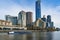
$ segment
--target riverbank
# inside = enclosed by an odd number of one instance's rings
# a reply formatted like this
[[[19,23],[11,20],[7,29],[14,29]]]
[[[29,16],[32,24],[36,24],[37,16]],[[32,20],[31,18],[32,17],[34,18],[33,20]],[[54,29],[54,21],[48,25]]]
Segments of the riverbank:
[[[31,31],[29,32],[38,32],[36,31],[41,32],[53,32],[53,31],[41,30],[0,30],[0,33],[5,33],[13,31],[18,32],[22,32],[20,31],[24,32],[23,31],[27,32]]]

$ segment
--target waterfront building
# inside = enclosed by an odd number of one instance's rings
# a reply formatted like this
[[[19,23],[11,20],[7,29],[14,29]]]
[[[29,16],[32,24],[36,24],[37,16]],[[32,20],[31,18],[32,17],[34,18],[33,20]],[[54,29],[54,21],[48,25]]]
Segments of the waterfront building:
[[[8,21],[12,22],[12,25],[17,25],[17,20],[18,22],[17,17],[8,15],[6,15],[6,21]]]
[[[31,26],[32,24],[32,12],[26,12],[26,24],[27,26]]]
[[[41,3],[41,0],[37,0],[36,3],[36,9],[35,7],[36,11],[36,19],[37,21],[40,17],[41,19],[41,5],[40,7]]]
[[[45,15],[44,14],[43,18],[40,18],[45,22],[47,22]]]
[[[54,27],[54,23],[52,21],[51,23],[51,27]]]
[[[51,23],[51,16],[49,14],[47,17],[47,22]]]
[[[20,25],[20,27],[25,27],[26,25],[26,12],[22,11],[20,13],[19,11],[18,18],[18,25]]]
[[[47,17],[47,22],[48,22],[50,27],[54,27],[54,23],[52,22],[51,21],[51,16],[49,14]]]
[[[36,27],[45,28],[46,26],[46,21],[45,23],[42,19],[38,19],[37,21],[36,19],[34,26]]]
[[[46,22],[46,28],[50,27],[50,23],[48,22]]]
[[[51,23],[47,22],[46,25],[47,28],[53,28],[54,27],[54,23],[52,21]]]
[[[12,26],[12,22],[3,20],[0,20],[0,26]]]

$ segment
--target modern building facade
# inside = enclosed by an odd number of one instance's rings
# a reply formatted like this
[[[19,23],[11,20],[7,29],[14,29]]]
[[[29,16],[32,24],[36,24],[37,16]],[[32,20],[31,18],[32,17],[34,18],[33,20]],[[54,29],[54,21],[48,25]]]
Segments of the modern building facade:
[[[26,12],[26,24],[27,26],[31,26],[32,22],[32,12]]]
[[[47,22],[47,20],[44,14],[43,18],[40,18],[45,22]]]
[[[51,16],[49,14],[47,17],[47,22],[51,23]]]
[[[46,22],[42,21],[44,20],[39,19],[35,22],[34,26],[36,27],[45,28],[46,26]]]
[[[40,6],[41,4],[41,0],[37,0],[36,3],[36,9],[35,7],[36,11],[36,20],[40,18],[41,18],[41,6]]]
[[[6,15],[6,16],[6,21],[8,21],[12,22],[12,25],[17,25],[17,20],[18,22],[17,17],[12,16],[8,15]]]
[[[51,27],[49,22],[46,22],[46,28]]]
[[[51,16],[49,14],[47,17],[47,21],[48,25],[47,23],[48,27],[54,27],[54,24],[51,20]]]
[[[19,11],[18,18],[18,25],[22,26],[20,27],[25,27],[26,25],[26,12],[22,11],[20,13]]]
[[[54,27],[54,22],[51,22],[51,27]]]
[[[46,25],[47,28],[53,28],[54,27],[54,23],[52,21],[51,23],[47,22]]]

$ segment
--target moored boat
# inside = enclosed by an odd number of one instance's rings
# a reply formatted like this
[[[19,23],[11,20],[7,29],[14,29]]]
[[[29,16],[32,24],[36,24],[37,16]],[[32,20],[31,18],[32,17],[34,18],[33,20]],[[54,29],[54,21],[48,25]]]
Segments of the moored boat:
[[[31,34],[33,32],[29,31],[23,31],[17,32],[19,31],[14,32],[16,31],[10,31],[12,32],[8,32],[8,34]]]

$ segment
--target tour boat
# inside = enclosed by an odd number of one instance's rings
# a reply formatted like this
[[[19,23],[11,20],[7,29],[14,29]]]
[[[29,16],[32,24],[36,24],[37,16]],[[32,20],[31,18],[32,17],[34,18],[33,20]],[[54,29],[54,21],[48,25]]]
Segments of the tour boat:
[[[15,31],[17,32],[12,31],[7,33],[10,34],[29,34],[33,33],[29,31],[30,32],[26,31],[19,31],[21,32]]]

